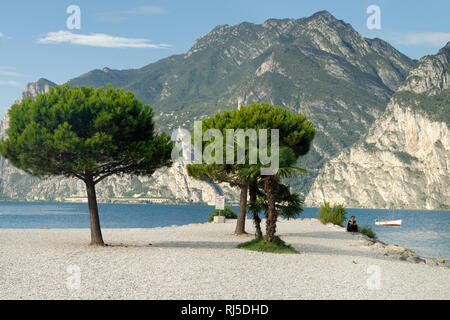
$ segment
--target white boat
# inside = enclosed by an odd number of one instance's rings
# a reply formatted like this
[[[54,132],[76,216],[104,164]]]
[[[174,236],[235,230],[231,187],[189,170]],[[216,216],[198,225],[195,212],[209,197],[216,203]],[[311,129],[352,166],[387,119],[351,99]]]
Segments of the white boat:
[[[375,225],[382,226],[401,226],[402,222],[402,219],[398,219],[394,220],[395,216],[395,196],[394,194],[393,205],[393,213],[392,218],[391,220],[387,220],[383,218],[380,220],[375,220]]]
[[[375,220],[375,225],[382,226],[401,226],[402,222],[402,220],[401,219],[395,220],[388,220],[383,219],[379,220]]]

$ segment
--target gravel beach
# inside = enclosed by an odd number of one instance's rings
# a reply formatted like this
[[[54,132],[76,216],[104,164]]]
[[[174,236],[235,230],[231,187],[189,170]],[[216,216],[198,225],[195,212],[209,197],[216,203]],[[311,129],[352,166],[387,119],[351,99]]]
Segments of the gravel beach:
[[[370,246],[360,245],[363,241],[337,227],[324,225],[313,219],[283,220],[278,223],[278,234],[288,243],[293,245],[302,254],[274,254],[249,251],[234,248],[238,243],[250,240],[252,236],[233,236],[235,221],[229,220],[223,224],[210,223],[147,229],[103,229],[103,235],[108,247],[89,247],[90,233],[88,229],[0,229],[0,299],[450,299],[450,268],[393,259]],[[253,232],[252,220],[247,220],[247,232]]]

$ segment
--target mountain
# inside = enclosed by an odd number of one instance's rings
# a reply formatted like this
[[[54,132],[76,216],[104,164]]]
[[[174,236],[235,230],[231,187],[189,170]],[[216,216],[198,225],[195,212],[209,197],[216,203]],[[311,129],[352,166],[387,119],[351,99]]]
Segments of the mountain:
[[[306,113],[318,129],[313,149],[308,155],[300,160],[299,165],[308,169],[310,174],[289,181],[296,191],[306,193],[320,168],[326,160],[357,141],[367,130],[374,120],[382,114],[390,98],[415,63],[381,39],[365,39],[348,24],[334,17],[325,10],[308,17],[300,19],[270,19],[259,25],[246,22],[234,26],[224,25],[218,26],[206,35],[198,39],[186,54],[172,56],[139,69],[119,71],[107,68],[92,71],[70,81],[70,85],[88,85],[96,87],[109,83],[131,91],[154,108],[158,127],[169,132],[178,126],[192,128],[193,122],[223,110],[255,102],[267,102],[280,105],[293,111]]]
[[[450,209],[450,130],[450,42],[436,54],[423,57],[391,99],[382,117],[375,122],[361,141],[350,148],[343,151],[335,158],[326,164],[315,181],[306,199],[308,205],[315,206],[324,200],[343,203],[351,207],[382,208],[392,207],[395,196],[396,207],[416,209]]]
[[[180,126],[191,129],[195,120],[200,120],[217,112],[256,102],[267,102],[281,106],[293,111],[305,113],[318,130],[311,152],[299,160],[298,165],[307,169],[311,173],[289,181],[296,191],[306,194],[320,169],[327,160],[359,140],[366,132],[375,119],[382,115],[390,98],[412,68],[415,62],[399,52],[381,39],[365,39],[348,24],[334,17],[325,10],[301,19],[270,19],[259,25],[246,22],[234,26],[224,25],[218,26],[206,35],[197,39],[191,49],[185,54],[171,56],[139,69],[117,70],[106,68],[94,70],[69,81],[70,86],[83,85],[98,87],[110,84],[130,90],[145,103],[150,104],[155,112],[155,120],[158,129],[169,133]],[[137,186],[129,185],[127,189],[134,190]],[[22,188],[19,184],[13,188]]]

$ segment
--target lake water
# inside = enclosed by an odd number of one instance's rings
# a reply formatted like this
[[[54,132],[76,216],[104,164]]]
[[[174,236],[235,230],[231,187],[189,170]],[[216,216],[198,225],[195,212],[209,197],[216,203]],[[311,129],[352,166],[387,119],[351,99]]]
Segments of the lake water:
[[[360,226],[367,224],[372,227],[381,241],[400,245],[412,249],[422,256],[450,260],[450,211],[400,210],[399,214],[403,222],[401,227],[382,227],[374,225],[374,220],[381,217],[390,218],[392,214],[390,210],[370,209],[347,209],[348,217],[355,215]],[[205,205],[169,205],[147,204],[98,204],[102,228],[147,228],[196,223],[204,223],[214,207]],[[82,203],[13,202],[0,202],[0,228],[89,228],[88,204]],[[305,208],[301,218],[317,218],[317,208]],[[231,207],[237,213],[238,207]]]

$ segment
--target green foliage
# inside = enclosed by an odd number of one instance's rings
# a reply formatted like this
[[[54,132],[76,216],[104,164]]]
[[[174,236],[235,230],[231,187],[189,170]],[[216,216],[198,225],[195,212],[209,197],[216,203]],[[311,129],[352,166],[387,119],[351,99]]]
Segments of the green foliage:
[[[265,238],[267,237],[261,238],[256,238],[250,241],[239,244],[237,248],[249,250],[262,252],[277,253],[286,254],[284,253],[293,254],[298,254],[300,253],[291,246],[287,244],[281,239],[276,235],[271,243]]]
[[[414,161],[418,161],[418,159],[414,156],[413,156],[406,152],[398,151],[394,151],[396,152],[393,152],[398,159],[407,164],[411,164]]]
[[[286,147],[282,146],[279,150],[279,166],[278,170],[276,174],[279,178],[284,179],[299,175],[300,174],[306,174],[307,170],[294,166],[297,160],[297,158],[294,152],[290,147]]]
[[[374,152],[378,151],[380,150],[376,147],[376,143],[370,143],[364,142],[363,145],[366,150],[371,153],[376,153]]]
[[[242,106],[239,110],[225,111],[202,121],[202,135],[209,129],[218,129],[224,138],[222,142],[223,150],[226,151],[226,129],[254,130],[263,129],[269,130],[268,138],[270,142],[270,129],[278,129],[280,142],[279,168],[277,175],[281,177],[289,177],[296,173],[305,173],[304,169],[292,167],[298,157],[308,152],[315,134],[315,130],[312,124],[304,115],[290,112],[277,106],[276,107],[266,104],[253,104],[247,107]],[[249,164],[249,156],[250,144],[246,139],[245,154],[246,158],[244,164],[221,164],[216,163],[210,164],[193,164],[187,165],[187,171],[189,175],[202,180],[208,180],[216,182],[226,182],[240,186],[258,180],[260,176],[260,170],[263,166],[260,162],[256,164]],[[303,203],[297,194],[284,193],[285,198],[279,200],[281,213],[289,218],[298,215],[302,210]],[[234,159],[237,160],[237,141],[234,140]],[[212,142],[203,141],[203,150]],[[224,151],[222,162],[226,163],[226,155]],[[191,139],[194,141],[194,134]],[[268,143],[270,151],[270,143]]]
[[[413,170],[412,171],[412,172],[416,177],[420,177],[419,178],[424,176],[424,172],[416,168]]]
[[[319,208],[318,215],[317,215],[319,220],[324,224],[331,222],[332,223],[336,225],[343,226],[343,224],[346,219],[346,211],[344,206],[340,204],[335,205],[332,209],[329,203],[325,201]]]
[[[208,217],[208,222],[213,222],[214,218],[214,216],[225,216],[226,219],[236,219],[237,217],[237,216],[234,212],[229,206],[225,206],[224,209],[225,210],[221,210],[215,209]]]
[[[225,111],[202,121],[202,136],[208,129],[218,129],[222,134],[223,138],[222,145],[224,153],[223,154],[222,164],[215,163],[211,164],[191,164],[187,166],[187,170],[188,174],[198,179],[219,182],[228,182],[234,185],[239,185],[253,179],[257,179],[262,164],[252,165],[249,164],[249,153],[250,147],[248,139],[246,139],[245,152],[245,164],[226,164],[226,129],[232,129],[236,130],[241,129],[245,131],[249,129],[265,129],[269,130],[268,139],[270,142],[270,129],[278,129],[280,141],[280,168],[279,173],[280,177],[289,177],[295,172],[303,173],[306,171],[299,168],[291,167],[298,157],[305,154],[309,151],[311,144],[316,132],[311,122],[307,120],[304,115],[290,112],[278,106],[272,106],[265,103],[263,104],[253,104],[247,107],[243,106],[238,110]],[[236,163],[237,157],[237,142],[235,138],[234,145],[234,158]],[[210,141],[203,141],[202,151],[213,142]],[[194,134],[191,139],[194,141]]]
[[[186,167],[188,175],[200,180],[207,181],[213,181],[218,183],[223,182],[227,182],[234,186],[239,185],[242,179],[236,174],[238,167],[231,165],[209,164],[187,164]]]
[[[285,218],[289,219],[298,217],[303,211],[303,200],[299,194],[292,192],[289,186],[284,184],[279,184],[278,189],[276,196],[276,206],[277,214]],[[250,203],[247,205],[249,212],[264,212],[267,217],[267,210],[268,206],[267,201],[267,197],[263,189],[263,183],[258,184],[258,197],[256,203]]]
[[[429,95],[425,93],[420,94],[408,91],[400,91],[395,93],[393,97],[395,101],[404,106],[408,107],[425,112],[425,114],[433,120],[445,122],[446,124],[450,124],[450,111],[449,107],[450,103],[450,88],[447,88],[434,95]]]
[[[202,135],[209,129],[218,129],[225,138],[227,129],[244,129],[242,130],[252,129],[256,130],[263,129],[269,130],[268,137],[268,141],[270,141],[270,129],[279,129],[280,146],[288,147],[293,151],[293,155],[297,158],[302,155],[305,155],[309,150],[316,131],[313,126],[312,122],[308,121],[305,115],[291,112],[278,106],[272,106],[267,103],[260,104],[252,104],[247,107],[243,106],[238,110],[225,111],[221,113],[217,113],[212,117],[202,121]],[[205,147],[212,142],[205,141],[203,147]],[[223,164],[226,162],[226,157],[224,152]],[[245,145],[248,149],[248,140]],[[237,152],[237,147],[235,144],[235,152]]]
[[[370,226],[366,225],[362,226],[364,227],[359,227],[359,233],[365,235],[374,240],[376,240],[378,239],[376,233],[372,230]]]
[[[278,210],[278,214],[288,219],[295,218],[299,216],[303,211],[303,205],[304,203],[300,196],[296,193],[291,192],[289,186],[280,183],[276,197],[276,209]]]
[[[159,167],[170,165],[170,157],[172,145],[167,134],[155,135],[152,109],[147,105],[143,105],[133,94],[122,89],[115,90],[112,86],[95,90],[88,87],[69,87],[65,85],[51,88],[48,93],[39,95],[35,100],[31,98],[24,99],[22,103],[13,105],[9,111],[10,122],[7,132],[8,138],[1,141],[0,153],[15,166],[35,176],[42,177],[53,175],[60,175],[79,178],[83,180],[91,179],[96,183],[112,174],[151,174]]]
[[[116,174],[151,175],[158,168],[171,165],[172,144],[169,136],[154,134],[153,112],[150,106],[142,104],[133,94],[122,89],[114,90],[113,86],[97,89],[86,87],[71,87],[64,85],[52,88],[46,93],[38,95],[35,100],[29,97],[11,107],[8,114],[10,119],[7,134],[8,138],[0,142],[0,153],[16,167],[32,175],[42,178],[50,176],[63,176],[77,178],[85,182],[89,206],[91,229],[91,245],[104,245],[101,233],[95,189],[95,185],[107,177]]]

